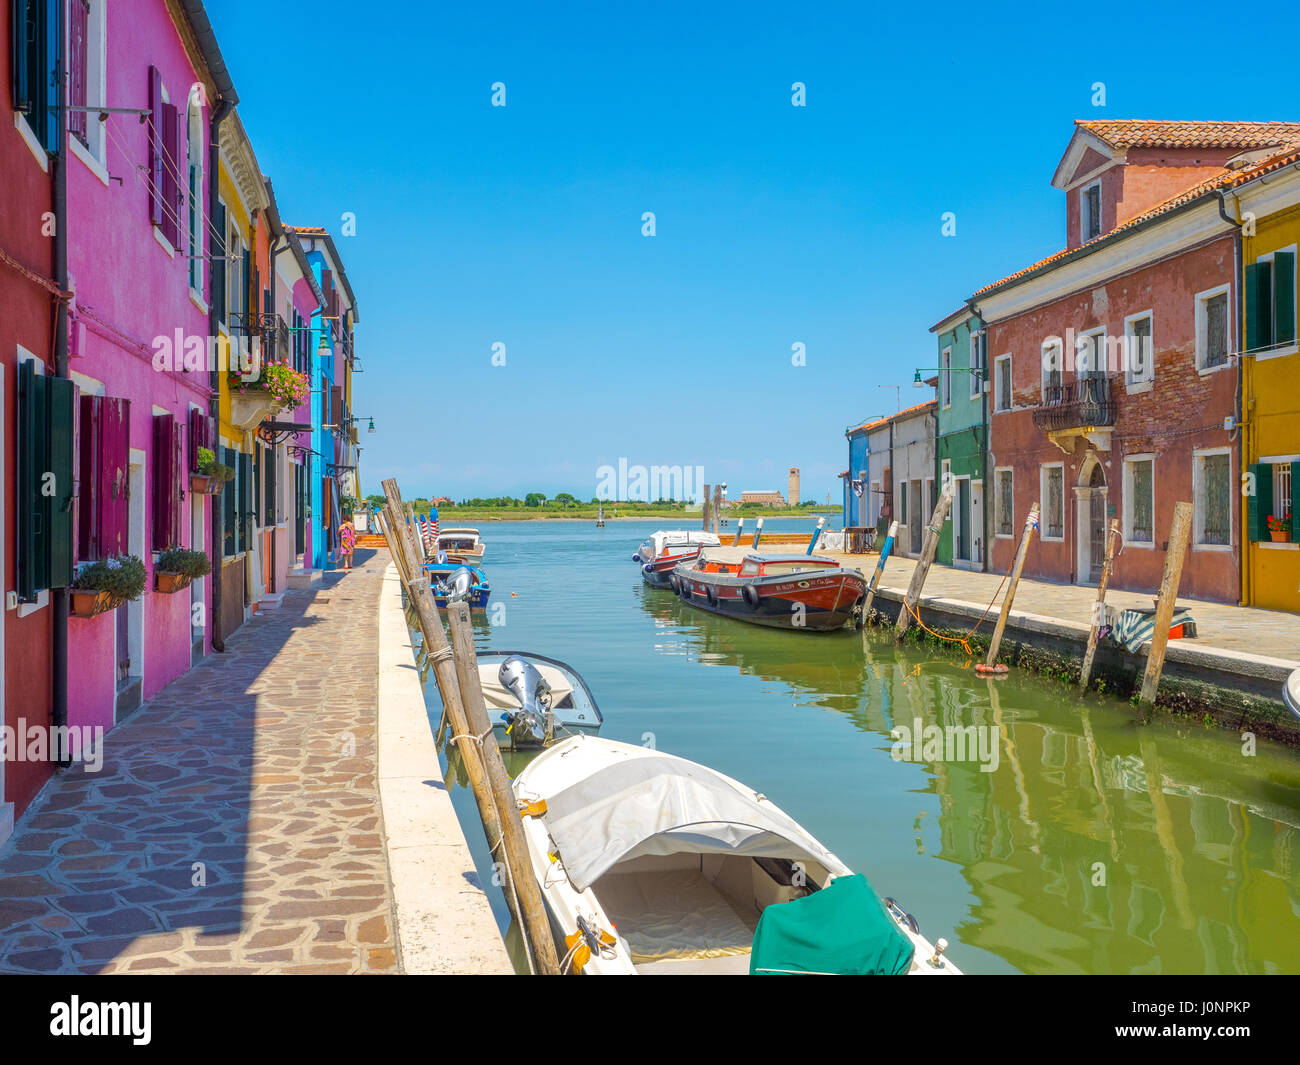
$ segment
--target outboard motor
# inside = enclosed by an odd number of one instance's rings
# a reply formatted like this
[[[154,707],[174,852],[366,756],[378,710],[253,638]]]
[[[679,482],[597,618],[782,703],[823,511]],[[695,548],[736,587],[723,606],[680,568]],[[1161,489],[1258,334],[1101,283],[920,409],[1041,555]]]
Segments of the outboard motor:
[[[440,592],[446,596],[449,603],[463,601],[470,598],[473,581],[473,574],[468,567],[462,566],[447,576],[439,585]]]
[[[498,678],[503,687],[512,693],[521,704],[521,708],[512,714],[512,727],[528,728],[536,741],[544,742],[549,731],[551,696],[551,689],[540,672],[533,664],[515,654],[506,659],[499,668]]]

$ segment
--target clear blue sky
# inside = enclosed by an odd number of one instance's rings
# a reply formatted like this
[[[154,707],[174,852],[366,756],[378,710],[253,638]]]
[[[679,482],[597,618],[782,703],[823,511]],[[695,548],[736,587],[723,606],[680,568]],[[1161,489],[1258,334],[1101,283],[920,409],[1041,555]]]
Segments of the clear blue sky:
[[[593,494],[600,464],[698,465],[731,490],[785,487],[786,467],[802,467],[804,495],[839,500],[847,424],[895,409],[897,384],[905,406],[927,395],[911,387],[913,369],[937,364],[929,328],[976,288],[1064,246],[1064,197],[1048,183],[1077,118],[1300,119],[1300,95],[1290,78],[1300,18],[1289,4],[1237,27],[1250,40],[1232,48],[1222,6],[1095,4],[1086,10],[940,3],[891,5],[717,4],[358,4],[336,0],[213,0],[207,5],[242,100],[240,113],[287,222],[339,230],[344,212],[356,212],[357,236],[337,240],[363,314],[357,337],[366,372],[355,379],[355,413],[375,416],[377,433],[363,436],[363,490],[395,474],[407,495]],[[940,236],[943,212],[957,212],[957,237]],[[793,82],[807,84],[807,107],[791,107]],[[505,83],[507,107],[491,107],[491,84]],[[644,211],[656,213],[657,236],[640,235]],[[1095,81],[1106,83],[1106,107],[1091,106]],[[806,344],[807,365],[791,366],[793,343]],[[493,343],[506,344],[506,366],[491,366]]]

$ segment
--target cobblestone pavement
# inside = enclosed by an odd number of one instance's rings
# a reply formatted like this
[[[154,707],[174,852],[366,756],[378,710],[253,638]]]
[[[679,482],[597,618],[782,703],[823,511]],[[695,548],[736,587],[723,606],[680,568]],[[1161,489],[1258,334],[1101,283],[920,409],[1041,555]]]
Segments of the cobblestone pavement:
[[[212,656],[148,702],[106,736],[103,770],[93,775],[74,764],[51,781],[0,852],[0,972],[294,972],[345,973],[398,971],[392,897],[375,772],[377,613],[386,552],[360,551],[355,571],[325,575],[323,588],[286,592],[281,609],[254,618],[227,640],[227,654]]]
[[[1178,604],[1190,608],[1197,623],[1198,637],[1188,644],[1199,648],[1241,652],[1293,661],[1300,665],[1300,615],[1179,597]],[[1096,588],[1023,578],[1017,587],[1014,610],[1088,624],[1096,597]],[[935,564],[927,575],[923,594],[975,603],[982,606],[994,598],[1004,574],[973,572]],[[894,556],[887,561],[880,587],[905,593],[917,561]],[[1108,589],[1107,604],[1120,608],[1153,607],[1154,594]],[[879,556],[819,552],[860,570],[870,578]],[[989,621],[996,618],[996,606]]]

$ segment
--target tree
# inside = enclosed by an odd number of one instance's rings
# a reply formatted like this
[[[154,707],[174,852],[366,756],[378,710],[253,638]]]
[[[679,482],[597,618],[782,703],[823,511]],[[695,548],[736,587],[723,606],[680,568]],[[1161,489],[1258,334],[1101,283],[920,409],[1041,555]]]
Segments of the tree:
[[[533,492],[526,495],[524,502],[526,507],[538,507],[545,504],[546,498],[544,494]]]
[[[568,493],[560,493],[554,498],[553,502],[565,507],[577,505],[579,501],[572,495]]]

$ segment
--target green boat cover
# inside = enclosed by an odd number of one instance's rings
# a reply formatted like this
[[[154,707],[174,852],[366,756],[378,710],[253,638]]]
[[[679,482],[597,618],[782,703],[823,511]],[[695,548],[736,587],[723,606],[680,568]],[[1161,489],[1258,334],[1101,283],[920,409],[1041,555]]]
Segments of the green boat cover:
[[[769,905],[764,909],[753,938],[750,967],[750,975],[811,974],[857,975],[898,975],[907,972],[914,952],[913,942],[900,929],[863,875],[839,876],[826,887],[807,896],[784,903]]]

